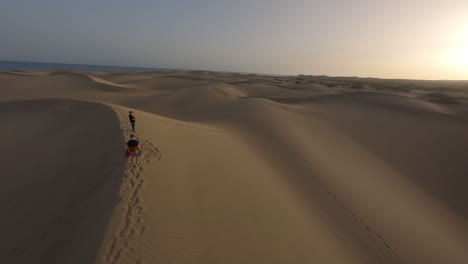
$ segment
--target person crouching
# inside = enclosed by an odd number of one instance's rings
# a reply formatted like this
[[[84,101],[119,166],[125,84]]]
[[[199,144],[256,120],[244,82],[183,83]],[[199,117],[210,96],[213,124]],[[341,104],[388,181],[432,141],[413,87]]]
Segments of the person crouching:
[[[134,135],[130,135],[130,139],[127,143],[127,150],[132,158],[132,161],[134,165],[139,164],[140,162],[139,158],[142,156],[143,152],[140,147],[139,144],[140,143],[136,140]]]

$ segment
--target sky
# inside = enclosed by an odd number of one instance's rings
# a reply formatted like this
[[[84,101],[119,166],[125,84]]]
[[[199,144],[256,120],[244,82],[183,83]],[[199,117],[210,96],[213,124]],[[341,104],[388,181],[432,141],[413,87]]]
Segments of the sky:
[[[310,74],[317,75],[423,79],[468,79],[468,0],[249,0],[77,0],[0,0],[0,60],[7,60],[187,69],[280,74]]]

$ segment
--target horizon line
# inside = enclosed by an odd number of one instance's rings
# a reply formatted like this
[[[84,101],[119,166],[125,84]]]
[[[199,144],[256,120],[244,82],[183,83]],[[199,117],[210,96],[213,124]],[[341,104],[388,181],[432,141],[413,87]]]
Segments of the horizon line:
[[[144,71],[147,72],[169,71],[188,72],[192,72],[201,71],[217,73],[226,73],[243,74],[247,75],[251,74],[256,75],[260,75],[278,77],[299,77],[301,76],[337,78],[345,78],[368,79],[397,80],[424,81],[468,81],[468,79],[419,79],[392,77],[391,78],[375,77],[350,75],[348,76],[344,75],[340,75],[314,74],[303,74],[299,73],[295,75],[293,74],[267,73],[246,72],[236,71],[217,70],[195,69],[171,68],[159,67],[137,66],[108,65],[100,64],[69,63],[59,62],[30,61],[16,60],[4,59],[0,59],[0,62],[28,63],[45,64],[50,64],[82,66],[110,67],[121,68],[147,69],[153,71]],[[47,69],[50,70],[59,70],[61,69]],[[0,72],[5,71],[10,71],[8,70],[0,70]],[[61,70],[63,71],[74,71],[72,70]],[[110,71],[101,71],[104,72],[112,72]]]

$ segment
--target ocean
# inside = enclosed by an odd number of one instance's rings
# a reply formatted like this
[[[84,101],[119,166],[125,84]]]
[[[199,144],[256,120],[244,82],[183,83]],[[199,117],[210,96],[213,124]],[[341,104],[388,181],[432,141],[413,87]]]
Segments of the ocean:
[[[176,69],[154,68],[138,67],[116,66],[96,65],[74,64],[52,63],[29,62],[17,61],[4,61],[0,60],[0,71],[10,71],[33,70],[55,70],[78,71],[134,71],[138,72],[159,71],[184,71],[186,70]]]

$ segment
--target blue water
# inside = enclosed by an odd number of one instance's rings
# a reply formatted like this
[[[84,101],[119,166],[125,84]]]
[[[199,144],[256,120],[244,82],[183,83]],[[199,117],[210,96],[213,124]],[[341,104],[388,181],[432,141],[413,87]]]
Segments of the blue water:
[[[33,70],[55,70],[78,71],[134,71],[138,72],[159,71],[183,71],[183,70],[156,68],[135,67],[117,66],[94,65],[74,64],[50,63],[29,62],[11,61],[4,61],[0,60],[0,71],[10,71]]]

